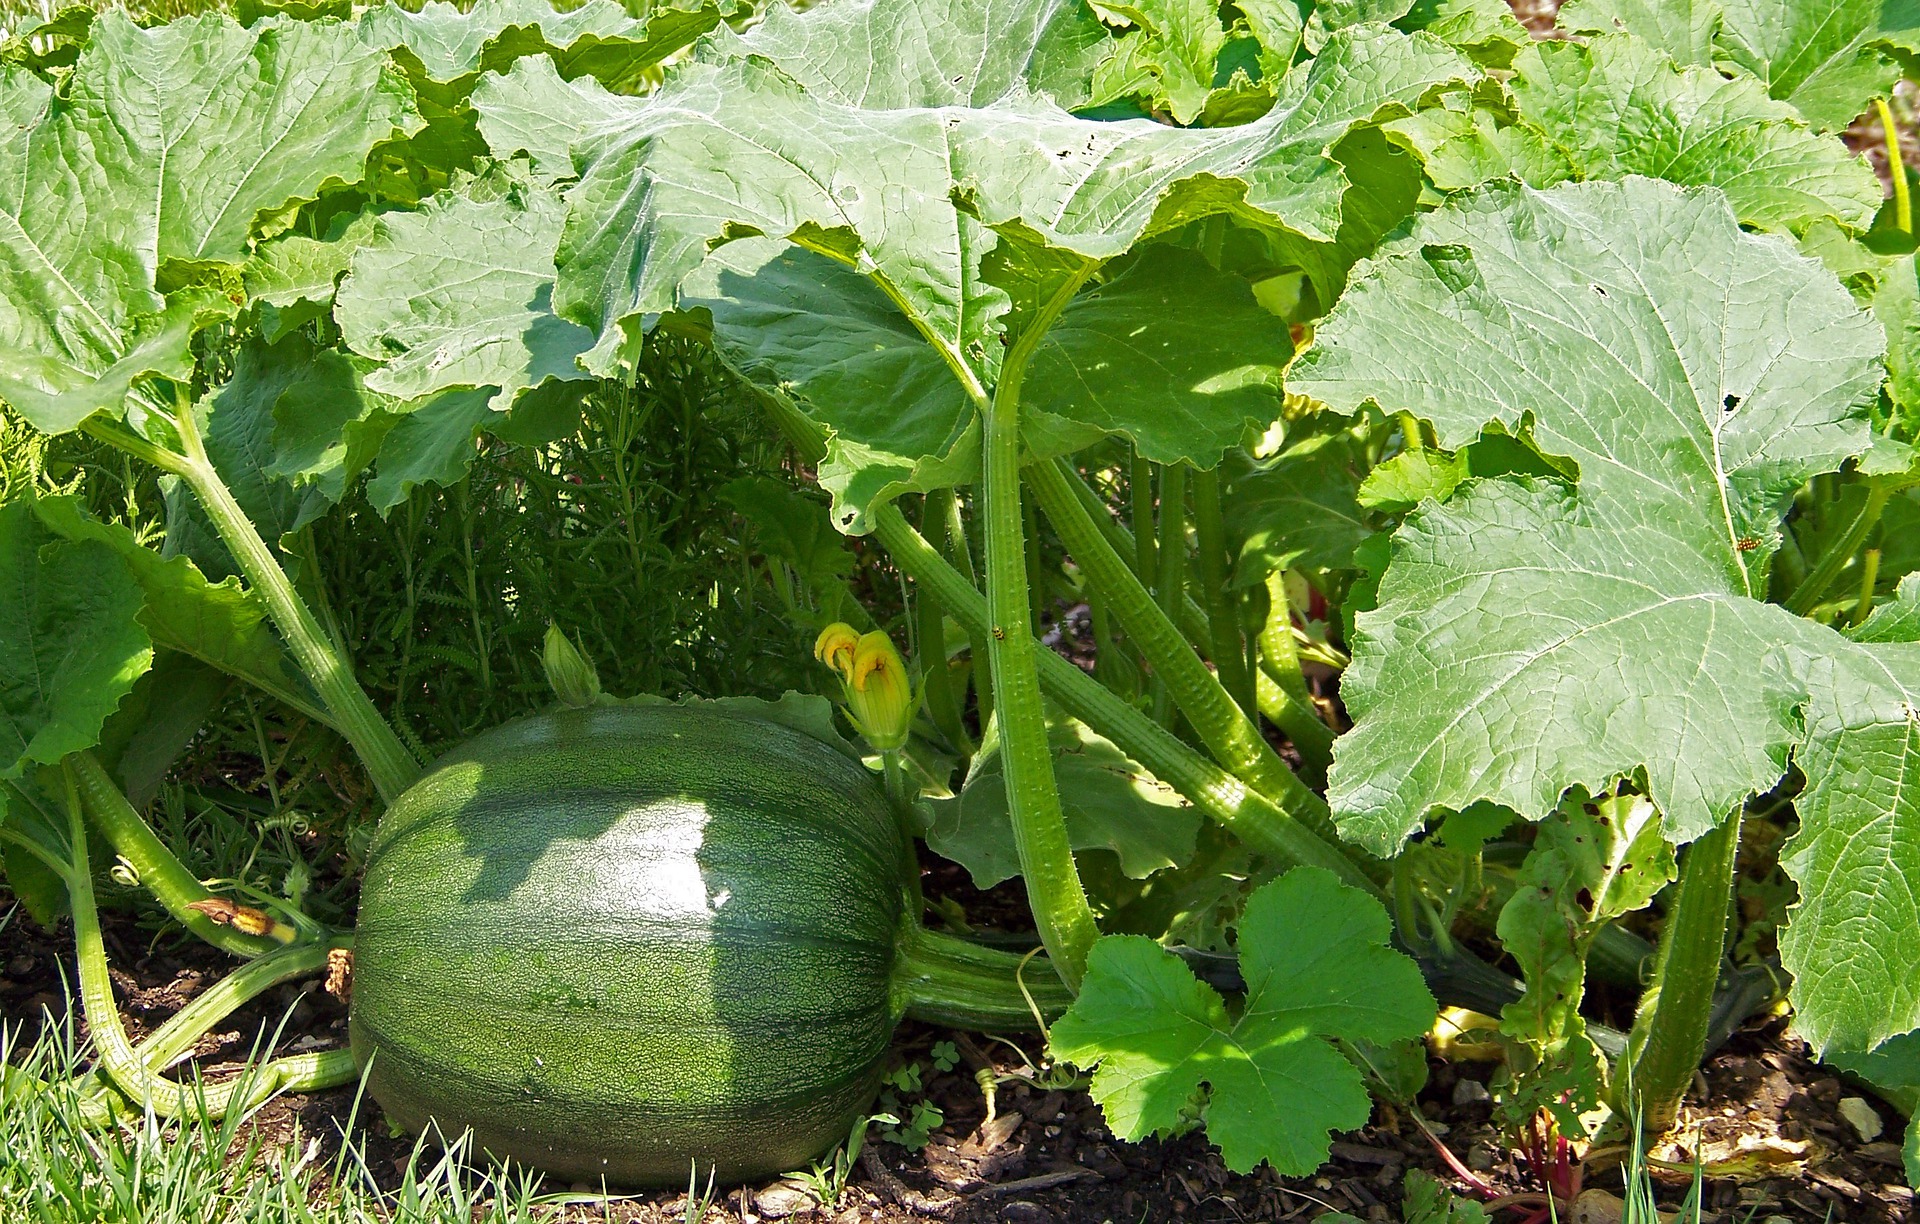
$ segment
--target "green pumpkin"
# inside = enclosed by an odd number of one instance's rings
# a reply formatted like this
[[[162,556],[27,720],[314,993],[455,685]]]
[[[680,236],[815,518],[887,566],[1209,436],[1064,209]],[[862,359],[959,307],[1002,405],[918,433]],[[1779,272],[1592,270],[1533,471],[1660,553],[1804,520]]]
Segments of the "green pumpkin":
[[[791,1171],[841,1141],[873,1095],[906,992],[895,983],[913,863],[899,821],[873,775],[846,754],[793,728],[710,707],[662,705],[568,710],[523,719],[480,735],[443,758],[393,805],[381,824],[364,877],[355,955],[350,1041],[376,1099],[396,1123],[416,1132],[433,1122],[447,1139],[469,1129],[483,1151],[596,1185],[686,1184],[692,1165],[731,1181]]]

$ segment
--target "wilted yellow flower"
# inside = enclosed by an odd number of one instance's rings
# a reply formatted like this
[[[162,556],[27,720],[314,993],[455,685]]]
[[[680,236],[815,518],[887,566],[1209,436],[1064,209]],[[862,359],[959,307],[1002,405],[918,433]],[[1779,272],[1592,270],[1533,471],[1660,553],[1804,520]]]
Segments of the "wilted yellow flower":
[[[814,653],[816,658],[840,674],[843,679],[850,679],[853,660],[861,635],[849,625],[843,622],[836,622],[824,628],[816,640]]]

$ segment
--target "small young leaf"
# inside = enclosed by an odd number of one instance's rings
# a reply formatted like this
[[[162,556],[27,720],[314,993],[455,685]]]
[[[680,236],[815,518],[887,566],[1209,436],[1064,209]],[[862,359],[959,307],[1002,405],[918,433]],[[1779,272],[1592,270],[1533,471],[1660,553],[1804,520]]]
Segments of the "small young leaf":
[[[1098,1066],[1091,1089],[1115,1133],[1130,1140],[1178,1129],[1189,1102],[1206,1086],[1207,1128],[1229,1167],[1245,1173],[1265,1159],[1284,1175],[1307,1175],[1325,1161],[1330,1133],[1364,1125],[1370,1109],[1361,1074],[1332,1044],[1332,1037],[1385,1042],[1419,1037],[1435,1020],[1435,1004],[1413,962],[1386,946],[1392,925],[1380,904],[1321,869],[1299,868],[1253,893],[1240,923],[1238,945],[1248,994],[1236,1020],[1218,995],[1171,953],[1142,937],[1108,936],[1096,943],[1079,999],[1049,1034],[1054,1054],[1081,1067]]]

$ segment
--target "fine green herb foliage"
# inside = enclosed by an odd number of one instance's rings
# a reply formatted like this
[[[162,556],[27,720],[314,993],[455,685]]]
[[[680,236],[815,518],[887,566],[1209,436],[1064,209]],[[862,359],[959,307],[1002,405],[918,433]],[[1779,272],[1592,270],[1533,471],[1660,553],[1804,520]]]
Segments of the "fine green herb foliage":
[[[1238,926],[1238,947],[1248,995],[1235,1013],[1172,954],[1141,937],[1108,937],[1097,946],[1078,1001],[1050,1032],[1054,1053],[1081,1066],[1099,1066],[1091,1089],[1117,1134],[1130,1139],[1177,1131],[1193,1120],[1189,1109],[1204,1083],[1206,1128],[1230,1167],[1245,1171],[1266,1160],[1282,1173],[1311,1173],[1328,1155],[1328,1131],[1353,1129],[1365,1123],[1369,1109],[1361,1072],[1328,1039],[1386,1043],[1417,1038],[1434,1022],[1434,1002],[1412,964],[1386,946],[1390,928],[1385,912],[1360,892],[1315,868],[1299,868],[1251,895]]]
[[[1204,1129],[1234,1168],[1308,1174],[1367,1112],[1367,1076],[1398,1093],[1440,1002],[1499,1017],[1498,1120],[1534,1146],[1666,1127],[1708,1046],[1785,991],[1797,1034],[1901,1103],[1920,1019],[1920,807],[1907,780],[1920,764],[1920,295],[1909,218],[1838,135],[1920,59],[1920,23],[1869,0],[1569,0],[1558,39],[1534,42],[1500,0],[978,0],[788,5],[298,4],[240,3],[235,18],[66,13],[0,51],[0,868],[35,916],[68,914],[103,1067],[67,1090],[90,1125],[187,1104],[162,1071],[194,1043],[188,1020],[137,1045],[115,1026],[92,867],[153,894],[152,915],[248,960],[191,1023],[321,962],[359,894],[372,979],[354,1024],[425,1060],[458,1025],[472,1044],[448,1065],[375,1072],[398,1117],[492,1123],[564,1068],[418,990],[417,924],[446,923],[431,955],[476,999],[529,998],[570,1055],[569,1088],[635,1129],[604,1155],[605,1127],[550,1112],[481,1139],[590,1176],[605,1155],[638,1179],[685,1178],[687,1158],[755,1175],[804,1165],[867,1116],[897,1019],[1005,1028],[1055,1016],[1049,1056],[1084,1069],[1120,1136]],[[820,748],[878,852],[720,888],[723,822],[770,863],[765,807],[718,790],[634,853],[695,931],[758,931],[753,904],[813,941],[741,968],[700,943],[659,995],[638,998],[599,845],[620,821],[545,839],[471,796],[415,789],[426,761],[513,717],[727,720],[726,765],[793,737]],[[989,885],[1019,879],[1045,960],[924,926],[913,837]],[[801,1050],[772,1051],[832,1000],[805,968],[829,946],[865,967],[855,1040],[812,1086]],[[537,791],[635,786],[619,756],[536,743],[516,758]],[[725,1110],[831,1084],[804,1128],[776,1108],[740,1147]],[[351,1071],[332,1050],[271,1063],[261,1083],[323,1087]],[[939,1122],[900,1081],[893,1139],[922,1141]],[[217,809],[221,846],[175,848],[161,829]],[[366,879],[316,880],[289,827],[314,820],[317,858]],[[1416,1180],[1408,1218],[1475,1217]],[[402,826],[430,807],[431,852],[401,868]],[[842,699],[863,745],[839,740],[828,704],[789,687]],[[756,760],[771,797],[811,776]],[[1759,920],[1728,904],[1734,892],[1779,899]],[[724,698],[663,710],[631,694]]]

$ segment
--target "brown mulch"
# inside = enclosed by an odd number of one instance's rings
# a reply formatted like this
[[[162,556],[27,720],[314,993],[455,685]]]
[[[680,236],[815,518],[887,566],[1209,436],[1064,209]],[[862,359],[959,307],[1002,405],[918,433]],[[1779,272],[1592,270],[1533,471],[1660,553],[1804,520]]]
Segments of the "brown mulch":
[[[835,1212],[825,1212],[797,1186],[778,1182],[726,1191],[705,1219],[720,1224],[791,1218],[811,1224],[945,1220],[958,1224],[1133,1224],[1140,1221],[1306,1221],[1335,1208],[1366,1220],[1397,1221],[1404,1171],[1425,1168],[1464,1191],[1408,1109],[1382,1103],[1369,1126],[1336,1142],[1332,1160],[1309,1179],[1231,1173],[1201,1134],[1134,1145],[1115,1141],[1084,1091],[1052,1091],[1017,1081],[1000,1086],[992,1124],[974,1071],[989,1062],[1003,1075],[1018,1070],[1018,1056],[1004,1047],[917,1024],[900,1030],[900,1055],[923,1061],[934,1042],[955,1041],[970,1061],[926,1079],[925,1096],[946,1119],[921,1153],[877,1142]],[[1898,1146],[1903,1118],[1814,1063],[1776,1018],[1752,1025],[1709,1062],[1682,1129],[1697,1138],[1654,1154],[1688,1166],[1697,1141],[1704,1159],[1741,1173],[1708,1181],[1707,1204],[1722,1220],[1892,1224],[1913,1219],[1913,1193],[1903,1185]],[[138,1039],[224,972],[229,962],[209,947],[168,937],[156,946],[130,916],[109,914],[104,921],[124,1023]],[[1489,1064],[1434,1059],[1417,1110],[1453,1154],[1501,1194],[1539,1192],[1541,1183],[1490,1123]],[[237,1069],[258,1040],[286,1017],[280,1049],[334,1047],[345,1040],[345,1011],[315,980],[280,987],[224,1023],[198,1049],[202,1073],[214,1081]],[[48,933],[17,913],[0,937],[0,1022],[31,1032],[46,1014],[63,1021],[68,1004],[60,967],[72,968],[66,932]],[[354,1090],[281,1097],[257,1113],[250,1130],[266,1142],[305,1145],[318,1138],[324,1165],[356,1104]],[[381,1180],[398,1185],[413,1147],[410,1138],[391,1138],[375,1104],[362,1100],[354,1137]],[[955,894],[973,918],[1017,923],[1022,908],[1015,890],[975,893],[951,867],[929,875],[929,890]],[[682,1219],[685,1193],[666,1191],[583,1208],[578,1218],[664,1224]],[[1884,1125],[1874,1142],[1864,1142],[1839,1109],[1848,1096],[1869,1100]],[[1619,1172],[1595,1169],[1585,1184],[1619,1192]],[[1677,1175],[1664,1191],[1676,1202],[1686,1179]]]

